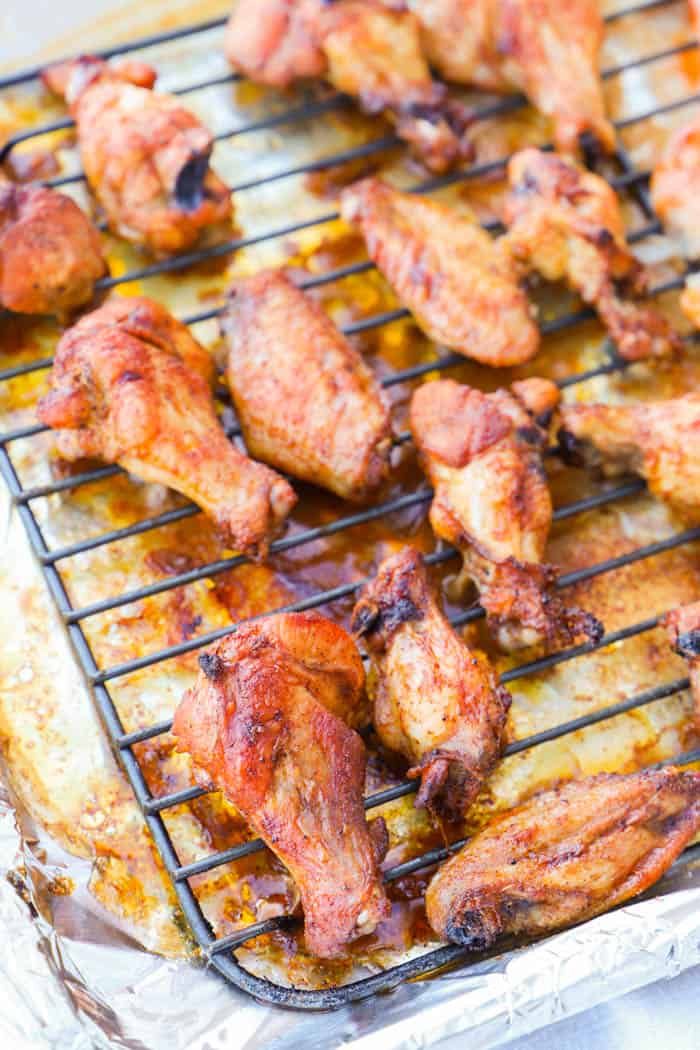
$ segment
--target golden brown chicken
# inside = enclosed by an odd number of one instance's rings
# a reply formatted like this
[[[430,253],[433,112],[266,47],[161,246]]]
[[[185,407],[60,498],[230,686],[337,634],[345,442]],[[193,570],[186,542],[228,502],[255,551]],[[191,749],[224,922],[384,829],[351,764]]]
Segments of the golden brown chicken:
[[[391,443],[390,407],[381,387],[357,351],[345,339],[327,315],[280,271],[270,269],[233,283],[220,326],[229,346],[228,381],[248,450],[254,456],[297,477],[329,489],[347,500],[362,500],[387,476]]]
[[[655,210],[668,232],[679,239],[685,255],[693,260],[700,255],[700,115],[688,124],[678,129],[671,134],[660,158],[653,171],[650,185],[652,202]]]
[[[222,234],[232,215],[231,192],[209,166],[214,137],[176,97],[152,91],[156,71],[140,63],[126,62],[112,66],[97,58],[86,57],[51,67],[44,73],[44,83],[55,93],[66,99],[75,122],[86,179],[104,210],[112,231],[162,257],[187,250],[205,237]]]
[[[408,0],[421,23],[423,46],[429,62],[447,80],[474,85],[489,91],[508,92],[515,88],[523,92],[539,110],[553,120],[556,145],[563,153],[575,152],[582,134],[589,133],[608,152],[615,148],[615,131],[605,113],[605,106],[599,70],[599,52],[603,37],[603,24],[598,0],[464,0]]]
[[[568,404],[561,407],[560,445],[564,455],[573,463],[602,467],[604,473],[612,476],[633,471],[645,478],[652,493],[669,504],[692,524],[700,521],[700,393],[693,393],[664,401],[615,405],[601,404]]]
[[[529,148],[514,155],[508,166],[510,191],[504,206],[504,220],[509,228],[507,237],[516,260],[524,270],[534,269],[548,280],[564,280],[594,307],[616,345],[620,356],[628,360],[667,355],[680,348],[680,339],[662,315],[621,295],[641,295],[647,287],[647,273],[628,248],[618,200],[613,190],[603,179],[556,155]]]
[[[438,606],[420,553],[409,546],[383,561],[371,583],[365,587],[353,612],[352,629],[366,641],[373,662],[367,688],[374,705],[373,725],[385,746],[407,758],[413,764],[407,775],[422,778],[415,805],[429,808],[451,820],[460,820],[500,756],[505,723],[511,700],[509,693],[499,685],[486,655],[468,647],[450,625]]]
[[[514,263],[504,239],[493,241],[477,222],[425,197],[398,191],[377,178],[368,178],[344,190],[341,199],[342,217],[359,228],[367,244],[368,252],[404,304],[410,309],[420,327],[431,339],[471,358],[493,366],[512,366],[529,360],[536,354],[539,344],[539,331],[533,320],[528,298],[518,284]]]
[[[19,186],[4,181],[0,175],[0,306],[15,312],[31,314],[55,314],[61,317],[92,299],[94,283],[108,273],[99,234],[88,218],[71,198],[54,190],[38,186]]]
[[[552,517],[552,503],[541,459],[548,432],[541,424],[559,402],[559,392],[551,381],[533,378],[514,383],[511,389],[487,394],[447,379],[423,384],[413,395],[410,412],[411,429],[425,470],[435,490],[430,512],[430,522],[436,534],[456,546],[463,555],[462,580],[475,582],[490,626],[502,648],[512,650],[542,642],[567,641],[582,633],[596,640],[602,632],[601,624],[588,613],[565,607],[554,591],[557,572],[543,561]]]
[[[428,167],[442,171],[464,153],[461,136],[471,114],[448,96],[444,86],[433,81],[422,53],[418,21],[402,4],[373,0],[260,0],[253,18],[246,0],[240,0],[229,20],[224,45],[227,58],[233,67],[257,82],[284,89],[300,78],[323,77],[339,90],[358,99],[363,109],[370,114],[384,112],[395,122],[398,134],[414,146]]]
[[[145,480],[168,485],[199,503],[238,550],[265,553],[269,540],[297,500],[286,479],[242,454],[229,442],[217,418],[211,390],[214,369],[208,353],[162,306],[146,298],[121,298],[82,318],[59,342],[51,376],[49,393],[38,403],[39,420],[58,430],[57,447],[60,455],[68,461],[90,456],[116,463]]]
[[[325,959],[338,956],[348,942],[371,932],[390,910],[377,867],[386,846],[386,831],[381,818],[368,826],[363,807],[365,748],[353,727],[365,720],[361,697],[364,673],[358,650],[348,634],[316,612],[273,615],[238,629],[200,657],[201,672],[194,686],[185,694],[175,714],[173,729],[180,749],[187,751],[205,778],[221,790],[289,870],[297,885],[305,918],[305,942],[310,952]]]
[[[573,782],[538,795],[495,820],[440,869],[427,889],[426,908],[429,922],[438,935],[476,951],[488,948],[502,935],[539,935],[590,919],[639,894],[658,880],[700,829],[700,773],[670,768],[621,776],[607,773]]]
[[[680,297],[680,306],[685,316],[689,319],[696,329],[700,330],[700,282],[697,274],[691,274],[686,278],[685,287]]]
[[[696,723],[700,728],[700,601],[679,607],[664,615],[662,622],[666,628],[672,649],[687,661],[695,708],[695,717]]]

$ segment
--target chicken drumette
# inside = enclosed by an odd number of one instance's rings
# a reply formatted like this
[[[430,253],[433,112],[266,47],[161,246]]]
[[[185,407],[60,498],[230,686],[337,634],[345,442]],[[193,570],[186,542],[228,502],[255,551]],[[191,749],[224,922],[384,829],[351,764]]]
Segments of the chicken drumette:
[[[645,478],[652,493],[669,504],[691,523],[700,521],[700,393],[691,393],[677,398],[655,402],[612,405],[604,404],[568,404],[561,407],[560,445],[564,455],[574,463],[601,466],[606,474],[613,475],[633,471]]]
[[[663,317],[653,310],[621,297],[621,293],[640,296],[647,288],[647,274],[628,248],[618,200],[613,190],[603,179],[556,155],[529,148],[512,157],[508,167],[510,191],[504,206],[504,220],[509,228],[508,239],[515,258],[524,270],[534,269],[548,280],[565,280],[586,302],[594,307],[616,345],[620,356],[628,360],[668,355],[680,347],[680,339]]]
[[[12,311],[30,314],[55,314],[61,317],[92,299],[94,283],[107,274],[107,266],[103,255],[99,233],[88,218],[71,198],[54,190],[38,186],[20,186],[5,182],[0,175],[0,306]]]
[[[48,394],[38,403],[39,419],[56,430],[59,455],[68,460],[94,456],[118,464],[147,481],[163,483],[189,496],[209,514],[237,549],[264,553],[270,538],[297,500],[289,484],[272,470],[247,458],[229,442],[218,420],[210,387],[214,369],[207,351],[160,304],[145,298],[124,298],[110,302],[86,316],[64,334],[57,348]]]
[[[674,651],[684,658],[688,664],[691,686],[695,708],[695,718],[696,724],[700,729],[700,600],[691,604],[679,607],[666,614],[662,619],[662,623],[666,628],[671,645]]]
[[[283,89],[298,79],[321,76],[342,92],[357,98],[367,113],[384,112],[394,120],[399,135],[413,145],[428,166],[440,171],[464,153],[460,137],[471,116],[465,109],[447,97],[446,87],[433,81],[421,48],[418,20],[400,3],[387,4],[377,0],[261,0],[253,18],[248,4],[241,0],[231,16],[226,33],[225,52],[232,66],[258,82]]]
[[[603,36],[603,25],[598,0],[569,0],[564,4],[559,0],[408,0],[421,23],[423,44],[428,60],[446,79],[499,92],[517,89],[525,93],[538,109],[553,120],[556,144],[564,152],[575,152],[582,134],[589,133],[606,150],[614,149],[615,131],[606,114],[599,69],[599,52]]]
[[[524,291],[519,287],[514,263],[505,240],[494,240],[474,221],[424,197],[398,191],[377,178],[368,178],[346,189],[341,198],[342,216],[359,227],[370,255],[425,333],[432,339],[464,355],[493,366],[510,366],[526,362],[536,354],[539,344],[539,332],[532,318],[530,305]]]
[[[361,700],[364,672],[359,653],[348,633],[315,612],[274,615],[238,629],[200,657],[201,672],[194,686],[185,694],[175,715],[173,730],[181,750],[188,751],[199,770],[235,805],[254,831],[287,866],[297,885],[304,913],[306,945],[311,952],[323,958],[338,956],[348,942],[371,932],[390,911],[377,868],[387,842],[382,819],[367,825],[363,805],[365,748],[354,728],[364,720]]]
[[[229,347],[228,381],[247,447],[254,456],[300,478],[327,488],[346,499],[362,500],[384,479],[388,471],[391,436],[389,404],[380,386],[358,352],[345,339],[327,315],[280,271],[268,270],[234,283],[220,324]]]
[[[656,772],[642,772],[624,776],[605,774],[570,783],[537,796],[494,821],[439,870],[426,892],[426,911],[431,926],[441,936],[473,950],[489,949],[500,935],[538,935],[590,919],[641,893],[662,876],[700,828],[700,773],[669,768]]]
[[[66,99],[75,122],[86,179],[104,210],[112,231],[162,257],[186,250],[197,243],[205,232],[220,232],[233,215],[230,191],[209,165],[214,139],[209,130],[173,96],[152,91],[156,71],[140,63],[126,62],[112,66],[98,58],[87,57],[50,67],[44,74],[44,82],[55,93]]]
[[[650,185],[654,209],[669,233],[679,237],[685,254],[694,260],[700,253],[700,116],[671,134],[662,155],[654,169]]]
[[[541,458],[548,434],[539,421],[548,416],[560,400],[555,384],[543,379],[529,379],[489,395],[450,380],[433,381],[418,388],[411,403],[411,428],[426,472],[435,489],[429,517],[436,535],[454,544],[464,556],[462,576],[475,582],[490,625],[503,649],[511,650],[542,642],[568,641],[582,632],[595,640],[603,630],[593,615],[565,607],[554,591],[557,572],[543,561],[552,515],[552,504]]]
[[[375,578],[364,590],[354,610],[352,629],[366,641],[373,663],[367,689],[374,705],[373,724],[384,745],[406,757],[413,764],[407,775],[422,778],[416,802],[455,821],[461,818],[500,756],[510,696],[499,684],[486,656],[466,646],[439,609],[420,553],[409,547],[383,561]]]

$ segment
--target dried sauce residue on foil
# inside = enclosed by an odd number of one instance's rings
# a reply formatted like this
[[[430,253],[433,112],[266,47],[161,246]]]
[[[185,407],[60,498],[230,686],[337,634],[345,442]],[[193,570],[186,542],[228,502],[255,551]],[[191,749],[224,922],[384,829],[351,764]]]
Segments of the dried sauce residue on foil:
[[[61,627],[28,552],[20,522],[12,516],[4,549],[0,668],[0,734],[10,785],[28,814],[64,849],[91,862],[88,891],[122,930],[153,952],[184,957],[192,948],[139,812],[111,754]],[[249,565],[88,618],[83,625],[99,666],[108,667],[336,585],[365,577],[382,557],[408,540],[425,551],[435,546],[422,507],[274,556],[267,565]],[[537,790],[565,778],[609,770],[628,771],[698,745],[689,727],[690,698],[682,693],[504,760],[469,816],[468,831]],[[682,661],[670,652],[663,631],[655,630],[510,685],[514,699],[509,728],[512,740],[597,710],[684,674]],[[229,555],[202,514],[59,563],[73,605],[86,605]],[[252,971],[303,986],[322,987],[409,957],[431,939],[420,900],[427,876],[423,872],[392,884],[393,916],[338,964],[309,959],[295,931],[258,938],[237,953]],[[609,632],[656,614],[700,594],[700,549],[696,543],[579,584],[570,599],[600,616]],[[376,124],[343,109],[311,121],[227,139],[216,145],[215,168],[233,185],[330,154],[376,135]],[[182,504],[173,493],[121,476],[32,503],[49,547],[65,546]],[[554,529],[547,558],[569,572],[671,535],[683,527],[666,508],[642,495],[561,522]],[[268,853],[259,853],[191,880],[217,935],[295,908],[296,892],[283,868]],[[340,185],[368,170],[356,166],[310,177],[291,177],[238,193],[236,223],[247,236],[323,213]],[[241,274],[281,262],[314,274],[364,258],[359,241],[338,221],[252,247],[232,258],[227,272]],[[128,732],[169,717],[196,670],[196,652],[112,681],[109,689]],[[597,365],[605,355],[602,329],[593,321],[545,341],[537,359],[527,367],[495,373],[465,362],[450,374],[487,389],[533,374],[559,378]],[[183,865],[250,837],[233,808],[215,793],[163,814]],[[700,67],[685,54],[607,81],[608,100],[615,115],[638,113],[649,105],[698,90]],[[692,357],[678,365],[638,367],[624,376],[601,377],[568,390],[567,397],[606,400],[673,396],[698,384],[700,363]],[[131,283],[113,294],[150,294],[181,316],[216,302],[227,281],[225,262]],[[617,21],[609,29],[603,64],[607,67],[689,37],[680,7]],[[244,84],[224,84],[192,95],[188,101],[216,132],[289,107],[289,99]],[[157,48],[153,56],[167,88],[225,71],[218,32]],[[401,321],[353,338],[380,375],[430,359],[432,348],[409,321]],[[373,271],[322,287],[315,292],[340,324],[396,307],[382,280]],[[381,808],[392,838],[386,865],[391,867],[443,840],[407,797]],[[547,138],[545,121],[527,111],[479,125],[476,138],[480,161]],[[166,734],[136,748],[152,792],[162,795],[191,785],[190,765]],[[51,353],[59,332],[51,323],[2,318],[1,368]],[[12,459],[24,486],[46,483],[59,468],[51,452],[51,436],[44,434],[11,444]],[[45,371],[0,386],[2,430],[34,421],[33,404],[46,385]],[[60,114],[44,96],[19,88],[2,101],[0,132]],[[503,184],[493,179],[465,181],[438,197],[491,219]],[[648,164],[680,115],[626,131],[621,138],[641,167]],[[346,512],[340,501],[304,487],[292,531],[332,521]],[[582,473],[549,461],[555,506],[600,488]],[[410,442],[398,448],[388,497],[415,490],[422,481]],[[63,172],[74,171],[78,160],[71,134],[53,135],[48,144]],[[110,265],[115,276],[144,263],[135,251],[108,237]],[[367,790],[396,782],[398,776],[372,748]],[[660,279],[674,271],[665,240],[645,241]],[[381,158],[404,186],[422,177],[401,154]],[[391,387],[397,431],[404,429],[410,387]],[[552,316],[569,299],[540,296],[540,319]],[[215,325],[207,322],[195,332],[218,355]],[[625,208],[630,229],[648,221],[630,197]],[[350,600],[322,610],[347,625]],[[482,627],[469,627],[470,636],[489,647]],[[457,563],[448,561],[442,576],[454,574]],[[87,205],[81,185],[69,189]]]

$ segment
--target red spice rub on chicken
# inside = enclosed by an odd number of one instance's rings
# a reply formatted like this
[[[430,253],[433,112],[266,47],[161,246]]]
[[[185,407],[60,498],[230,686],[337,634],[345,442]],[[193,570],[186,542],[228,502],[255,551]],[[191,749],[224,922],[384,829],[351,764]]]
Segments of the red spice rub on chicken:
[[[271,539],[297,500],[287,481],[263,465],[250,460],[229,441],[218,420],[211,391],[213,364],[207,351],[160,304],[145,298],[121,298],[82,318],[59,342],[51,375],[49,392],[38,404],[39,419],[58,431],[56,441],[60,456],[69,460],[92,456],[118,464],[147,481],[159,482],[178,490],[200,505],[238,550],[264,554]]]
[[[454,821],[462,818],[501,754],[504,727],[511,700],[507,691],[500,687],[486,655],[468,647],[451,626],[439,608],[420,553],[409,546],[381,562],[374,579],[364,589],[353,612],[352,629],[365,640],[372,660],[367,689],[374,705],[373,724],[384,745],[406,757],[413,764],[408,775],[422,778],[415,805],[428,807]]]
[[[427,889],[426,908],[429,922],[438,935],[475,951],[490,948],[501,935],[539,935],[590,919],[639,894],[657,882],[700,829],[700,773],[670,768],[621,776],[605,774],[569,783],[538,795],[512,811],[498,817],[440,869]]]
[[[304,914],[306,944],[310,952],[324,959],[339,956],[349,942],[372,931],[390,912],[377,865],[386,845],[384,821],[367,823],[363,806],[365,748],[354,728],[365,720],[361,697],[364,673],[358,650],[348,634],[316,612],[273,615],[238,629],[200,657],[201,672],[194,686],[183,697],[172,724],[180,749],[189,752],[199,771],[233,803],[250,825],[288,868],[297,885]]]
[[[50,90],[66,99],[76,124],[82,160],[88,183],[103,208],[112,232],[144,247],[160,258],[190,249],[206,235],[219,236],[233,215],[230,191],[209,165],[214,140],[210,131],[173,96],[151,90],[157,74],[150,67],[138,62],[125,62],[112,66],[97,58],[85,57],[48,68],[42,77]]]
[[[31,314],[55,314],[62,317],[92,299],[95,282],[108,273],[102,249],[99,233],[90,220],[70,197],[51,189],[39,186],[19,186],[3,180],[0,175],[0,306],[15,312]]]

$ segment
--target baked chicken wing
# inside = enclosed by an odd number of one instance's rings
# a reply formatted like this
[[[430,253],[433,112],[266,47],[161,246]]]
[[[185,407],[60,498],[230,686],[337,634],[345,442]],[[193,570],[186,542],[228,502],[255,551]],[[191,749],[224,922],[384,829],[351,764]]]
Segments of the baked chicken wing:
[[[327,488],[346,499],[362,500],[387,476],[391,443],[390,407],[381,387],[357,351],[343,337],[326,313],[291,282],[283,272],[269,269],[233,284],[220,325],[229,347],[228,381],[248,450],[254,456],[300,478]]]
[[[524,270],[534,269],[549,281],[565,280],[586,302],[594,307],[616,345],[620,356],[628,360],[667,355],[680,348],[680,339],[663,317],[652,309],[640,305],[622,295],[641,295],[647,287],[647,274],[628,248],[618,200],[613,190],[603,179],[554,154],[529,148],[513,155],[508,167],[510,190],[504,206],[504,220],[509,228],[508,239],[515,258]]]
[[[657,881],[700,829],[700,774],[670,767],[660,771],[618,775],[604,774],[573,782],[538,795],[492,822],[439,870],[426,892],[426,912],[432,928],[441,936],[476,951],[488,948],[502,935],[539,935],[590,919],[639,894]]]
[[[408,0],[421,23],[424,50],[431,65],[448,80],[477,86],[490,91],[521,90],[540,111],[553,120],[556,145],[562,152],[573,153],[584,133],[592,135],[605,150],[613,150],[615,142],[614,128],[606,116],[599,66],[599,52],[603,36],[603,25],[598,0],[473,0]]]
[[[38,186],[20,186],[4,181],[0,175],[0,306],[15,312],[31,314],[55,314],[62,317],[92,299],[94,283],[108,272],[103,254],[99,234],[88,218],[71,198],[54,190]]]
[[[225,53],[232,66],[255,81],[283,89],[299,78],[323,77],[341,92],[356,97],[364,110],[370,114],[384,112],[395,122],[398,134],[413,145],[429,167],[440,171],[463,154],[461,135],[471,115],[456,102],[448,99],[445,86],[434,82],[422,52],[418,20],[401,4],[372,0],[260,0],[254,19],[245,0],[240,1],[232,14],[226,32]]]
[[[613,405],[601,404],[568,404],[561,407],[560,445],[565,456],[575,463],[602,467],[605,474],[614,475],[632,471],[644,477],[652,493],[669,504],[691,523],[700,522],[700,393],[693,392],[678,398],[655,402]]]
[[[533,320],[527,296],[518,284],[515,266],[504,241],[494,240],[477,223],[428,198],[398,191],[378,178],[368,178],[344,190],[341,199],[342,217],[359,228],[366,242],[368,252],[424,332],[434,341],[464,355],[493,366],[512,366],[529,360],[536,354],[539,344],[539,331]]]
[[[119,465],[143,479],[168,485],[198,502],[238,550],[264,553],[269,539],[297,501],[289,484],[272,470],[247,458],[229,442],[218,420],[210,388],[214,369],[208,353],[162,306],[146,298],[124,298],[110,302],[80,320],[59,342],[51,375],[49,393],[38,403],[39,420],[58,430],[57,447],[61,457],[70,460],[93,456]]]
[[[212,134],[177,98],[151,90],[157,74],[142,63],[127,62],[112,66],[98,58],[87,57],[50,67],[43,76],[48,88],[65,99],[76,124],[82,160],[88,182],[103,209],[112,232],[146,248],[158,258],[191,249],[206,231],[221,231],[232,215],[231,192],[210,167],[210,157],[214,142]]]
[[[672,649],[685,659],[688,664],[690,678],[695,708],[695,716],[696,722],[700,727],[700,601],[674,609],[665,615],[662,622],[666,628]]]
[[[418,388],[413,396],[410,412],[411,429],[425,470],[435,490],[429,517],[436,535],[455,545],[463,555],[462,579],[475,581],[489,624],[502,648],[512,650],[542,642],[567,641],[582,633],[595,639],[603,632],[600,623],[589,614],[565,607],[554,590],[557,572],[543,561],[552,517],[552,503],[541,460],[548,433],[538,421],[552,412],[560,396],[555,384],[539,378],[514,383],[511,389],[488,394],[450,380],[433,381]]]
[[[368,826],[363,806],[365,748],[354,728],[364,719],[361,699],[364,671],[356,645],[345,631],[315,612],[274,615],[238,629],[200,657],[201,672],[195,684],[184,696],[176,712],[173,727],[180,749],[189,752],[199,771],[233,803],[253,829],[288,868],[297,885],[304,913],[306,946],[314,954],[327,959],[342,954],[345,944],[372,931],[390,910],[377,868],[387,837],[381,819]]]
[[[454,821],[461,818],[500,756],[510,696],[499,684],[486,656],[466,646],[439,609],[420,553],[409,546],[382,562],[374,579],[363,591],[353,613],[352,629],[365,640],[373,660],[367,688],[374,705],[373,725],[384,744],[413,763],[408,776],[422,778],[415,805],[428,807]]]
[[[700,254],[700,115],[672,133],[653,172],[650,184],[653,207],[668,232],[680,239],[685,255],[695,260]]]

